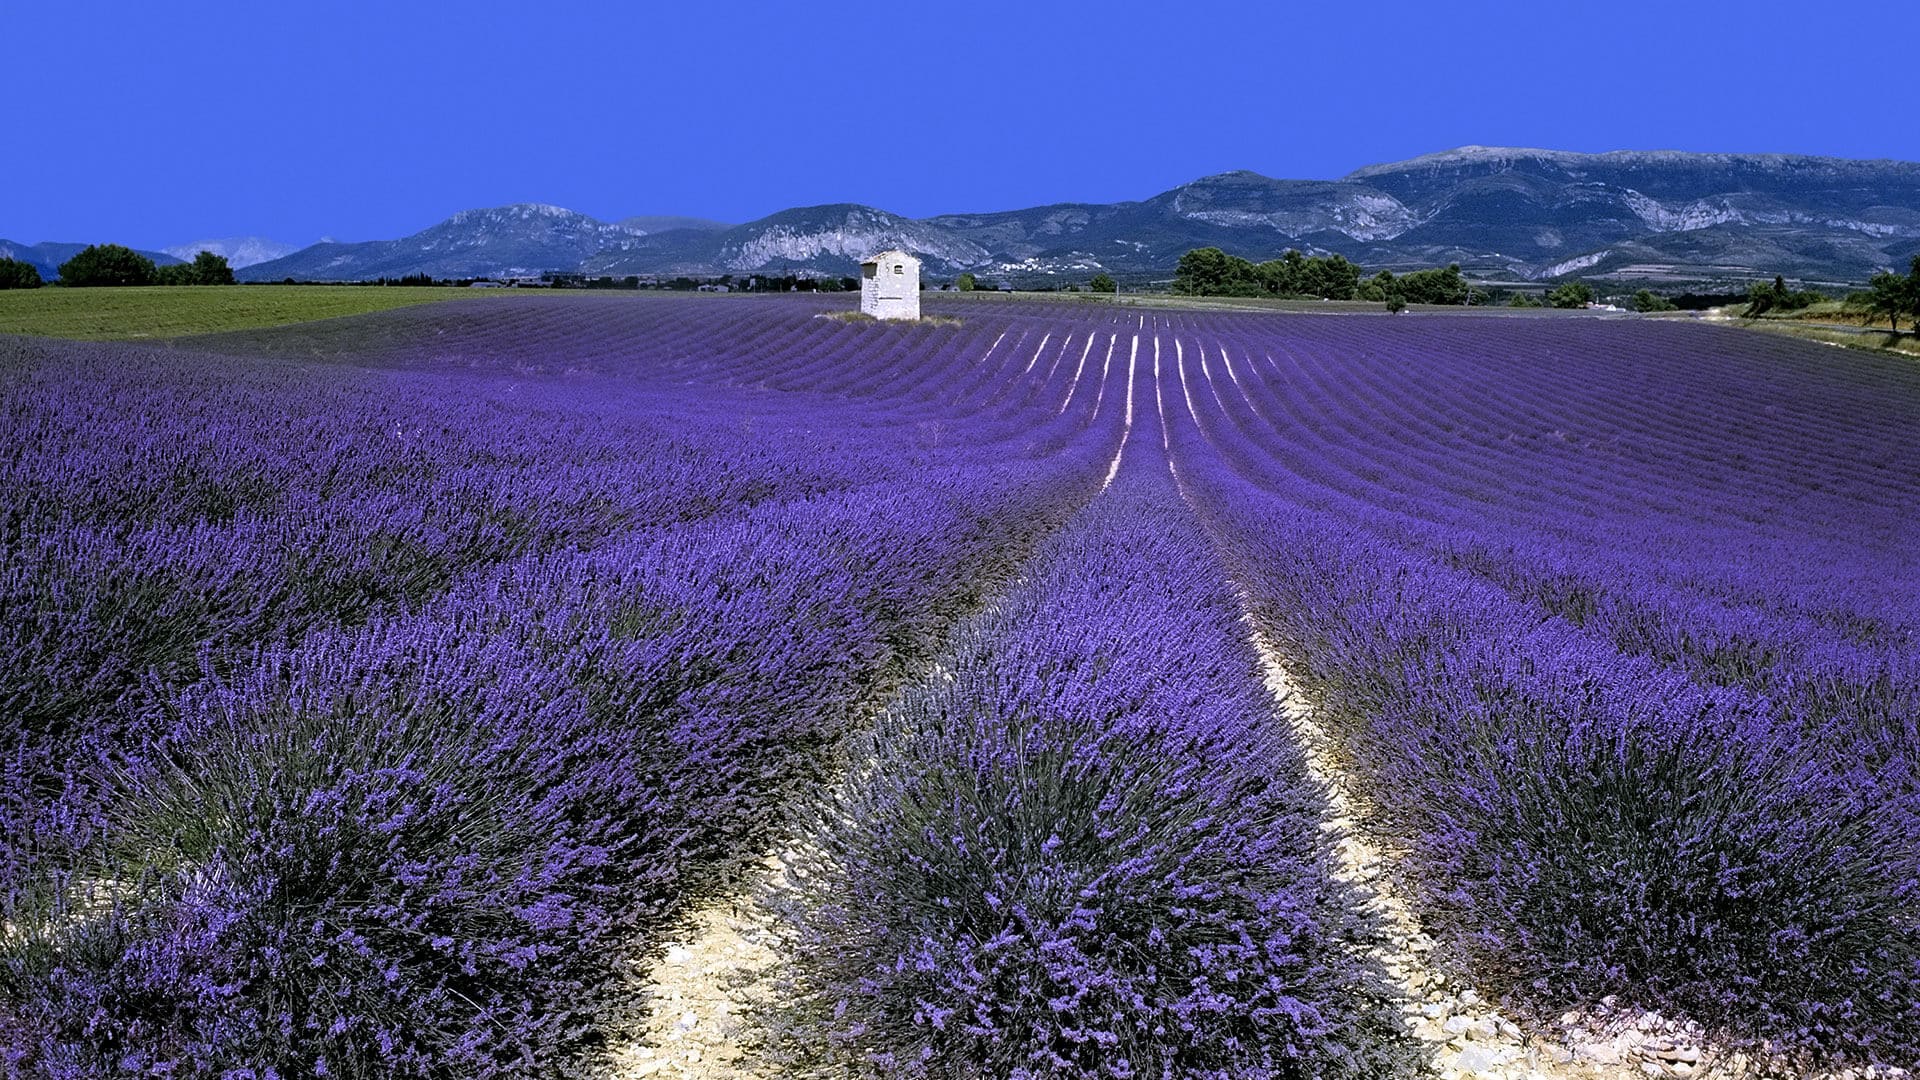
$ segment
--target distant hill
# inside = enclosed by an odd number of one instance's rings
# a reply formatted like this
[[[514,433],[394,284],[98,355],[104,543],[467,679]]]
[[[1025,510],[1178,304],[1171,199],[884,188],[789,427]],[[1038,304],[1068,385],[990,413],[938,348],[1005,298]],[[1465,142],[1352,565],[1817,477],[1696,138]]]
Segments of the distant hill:
[[[321,242],[286,256],[247,267],[237,275],[243,280],[268,281],[292,277],[299,280],[366,280],[423,273],[436,277],[507,276],[534,274],[549,270],[574,270],[596,253],[639,235],[632,230],[565,209],[543,204],[517,204],[502,207],[464,211],[434,226],[402,239],[353,243]]]
[[[1313,254],[1341,253],[1372,271],[1458,263],[1477,277],[1541,280],[1571,275],[1653,283],[1728,281],[1781,274],[1800,280],[1859,283],[1879,269],[1901,266],[1920,245],[1920,164],[1792,156],[1627,151],[1593,155],[1529,149],[1465,147],[1400,162],[1363,168],[1334,181],[1284,180],[1242,171],[1205,177],[1144,200],[1109,204],[1065,203],[1019,210],[909,218],[856,203],[794,208],[739,226],[686,218],[630,218],[614,225],[553,207],[527,205],[466,212],[402,240],[320,245],[243,270],[243,278],[347,280],[425,272],[437,276],[473,276],[563,270],[603,274],[852,273],[859,256],[887,246],[916,251],[937,276],[968,270],[1020,281],[1084,278],[1101,270],[1144,277],[1168,273],[1185,250],[1210,244],[1257,261],[1295,247]]]
[[[44,242],[31,245],[0,239],[0,257],[11,258],[34,265],[44,280],[51,281],[57,278],[59,266],[90,245],[81,243]],[[138,251],[158,265],[178,264],[182,260],[164,252]]]
[[[237,270],[291,254],[299,249],[296,245],[288,244],[266,238],[249,236],[204,240],[186,244],[174,245],[163,249],[166,253],[177,258],[190,261],[201,251],[209,251],[226,258],[230,267]]]

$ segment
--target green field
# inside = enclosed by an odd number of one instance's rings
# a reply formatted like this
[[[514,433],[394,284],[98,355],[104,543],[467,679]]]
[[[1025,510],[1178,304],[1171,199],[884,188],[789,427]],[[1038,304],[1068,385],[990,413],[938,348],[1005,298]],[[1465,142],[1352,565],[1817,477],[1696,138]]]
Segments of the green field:
[[[161,338],[258,328],[379,311],[423,303],[500,295],[502,291],[435,287],[321,286],[264,285],[224,287],[50,288],[0,291],[0,332],[86,340],[116,340]]]
[[[1898,353],[1910,356],[1920,356],[1920,336],[1908,330],[1894,333],[1884,327],[1856,329],[1842,325],[1824,325],[1789,319],[1741,319],[1737,324],[1747,328],[1845,347]]]

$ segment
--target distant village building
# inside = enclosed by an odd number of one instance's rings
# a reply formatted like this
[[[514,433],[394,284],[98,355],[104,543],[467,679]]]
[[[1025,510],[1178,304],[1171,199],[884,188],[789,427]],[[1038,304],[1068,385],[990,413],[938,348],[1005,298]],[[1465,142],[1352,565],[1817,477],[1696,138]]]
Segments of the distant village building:
[[[921,261],[913,255],[900,250],[887,250],[868,257],[861,262],[861,312],[878,319],[916,320],[920,318],[920,277]]]

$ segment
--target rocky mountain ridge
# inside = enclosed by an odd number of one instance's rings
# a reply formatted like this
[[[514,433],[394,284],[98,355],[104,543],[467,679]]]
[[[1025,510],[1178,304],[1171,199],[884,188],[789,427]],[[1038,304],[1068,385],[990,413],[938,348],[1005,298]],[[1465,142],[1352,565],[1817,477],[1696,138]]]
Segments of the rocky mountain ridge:
[[[201,251],[208,251],[227,259],[229,266],[237,270],[291,254],[298,250],[298,246],[255,236],[218,238],[170,246],[162,250],[167,254],[185,261],[191,261]]]
[[[1595,154],[1494,147],[1465,147],[1364,169],[1337,180],[1283,180],[1243,171],[1205,177],[1141,201],[1106,204],[1065,203],[1010,211],[911,218],[855,203],[793,208],[732,228],[696,219],[645,218],[610,224],[555,207],[530,204],[464,212],[408,238],[351,245],[321,244],[243,270],[247,279],[354,280],[419,273],[442,277],[495,276],[563,271],[600,275],[845,274],[869,251],[894,246],[918,252],[936,277],[970,271],[1019,283],[1080,279],[1100,270],[1137,279],[1167,275],[1184,251],[1209,244],[1257,261],[1296,248],[1316,255],[1338,252],[1368,268],[1401,270],[1457,262],[1478,278],[1539,281],[1572,274],[1657,284],[1788,276],[1802,281],[1857,282],[1920,251],[1920,164],[1783,155],[1629,151]]]

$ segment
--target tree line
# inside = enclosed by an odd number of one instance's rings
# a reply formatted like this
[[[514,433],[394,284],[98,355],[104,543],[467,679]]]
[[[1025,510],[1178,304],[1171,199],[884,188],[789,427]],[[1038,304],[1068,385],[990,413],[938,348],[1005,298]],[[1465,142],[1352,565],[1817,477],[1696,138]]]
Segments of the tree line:
[[[199,251],[191,262],[158,266],[150,258],[122,245],[105,244],[87,246],[58,267],[58,280],[61,285],[75,287],[168,285],[175,286],[236,285],[235,276],[225,257],[206,250]],[[45,284],[36,268],[32,264],[10,258],[0,258],[0,289],[38,288]]]
[[[1457,264],[1396,275],[1388,269],[1364,278],[1362,269],[1341,255],[1309,256],[1291,248],[1279,258],[1256,263],[1213,247],[1189,250],[1179,261],[1171,290],[1177,294],[1203,296],[1306,298],[1383,302],[1396,311],[1408,304],[1465,305],[1486,299],[1466,282]]]
[[[1871,278],[1866,290],[1853,292],[1843,298],[1843,309],[1864,314],[1869,325],[1879,318],[1886,318],[1891,329],[1898,332],[1901,318],[1908,318],[1910,327],[1920,325],[1920,255],[1914,255],[1908,272],[1904,275],[1884,270]],[[1756,283],[1750,288],[1742,314],[1747,317],[1758,317],[1769,313],[1801,311],[1831,298],[1816,290],[1795,290],[1788,287],[1783,277],[1777,275],[1771,283]]]
[[[1582,282],[1566,282],[1540,296],[1535,296],[1525,292],[1516,292],[1508,299],[1507,306],[1513,308],[1537,308],[1576,309],[1583,308],[1596,301],[1596,294],[1590,285]],[[1646,290],[1641,290],[1636,296],[1636,311],[1671,310],[1671,305],[1664,307],[1658,306],[1665,301]]]
[[[1360,267],[1338,254],[1315,258],[1291,249],[1279,258],[1255,263],[1212,246],[1188,251],[1178,262],[1172,292],[1196,296],[1307,298],[1383,302],[1395,312],[1410,304],[1463,305],[1487,302],[1490,297],[1468,285],[1457,264],[1396,275],[1386,269],[1367,277]],[[1829,298],[1818,291],[1790,289],[1781,275],[1770,282],[1755,283],[1744,296],[1668,298],[1643,288],[1632,294],[1631,309],[1647,313],[1705,306],[1696,300],[1746,301],[1745,316],[1802,310]],[[1906,276],[1884,271],[1871,278],[1867,290],[1847,296],[1847,306],[1869,312],[1871,318],[1885,317],[1897,332],[1901,317],[1920,327],[1920,255],[1915,255]],[[1517,291],[1507,301],[1511,307],[1581,308],[1596,301],[1594,288],[1583,282],[1565,282],[1539,296]]]

